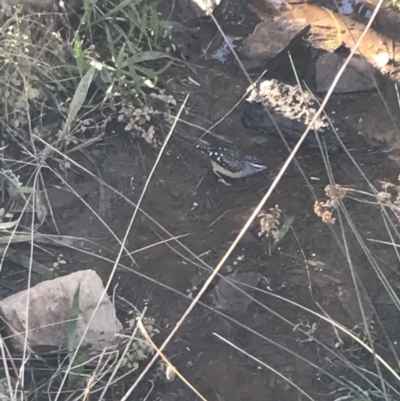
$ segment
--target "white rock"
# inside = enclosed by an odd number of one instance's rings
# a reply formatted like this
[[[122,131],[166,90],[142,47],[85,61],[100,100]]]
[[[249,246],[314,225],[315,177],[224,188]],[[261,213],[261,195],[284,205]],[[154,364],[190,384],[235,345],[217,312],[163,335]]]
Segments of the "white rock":
[[[389,63],[390,59],[389,53],[384,51],[373,56],[373,58],[378,68],[381,68],[385,66]]]
[[[30,289],[29,298],[28,319],[27,318],[27,290],[15,294],[0,301],[0,313],[6,322],[8,334],[12,335],[11,340],[16,350],[22,350],[24,346],[25,332],[28,321],[29,328],[28,335],[28,346],[34,349],[41,346],[68,349],[67,322],[71,317],[73,298],[80,283],[79,306],[79,313],[75,333],[74,345],[78,344],[87,326],[97,304],[104,290],[102,280],[94,270],[85,270],[52,280],[45,281]],[[121,331],[122,326],[116,316],[114,307],[107,295],[105,294],[89,328],[82,345],[85,349],[96,352],[117,345],[116,334]]]
[[[195,5],[197,14],[200,16],[210,16],[213,12],[216,6],[220,4],[221,0],[191,0],[194,5]]]

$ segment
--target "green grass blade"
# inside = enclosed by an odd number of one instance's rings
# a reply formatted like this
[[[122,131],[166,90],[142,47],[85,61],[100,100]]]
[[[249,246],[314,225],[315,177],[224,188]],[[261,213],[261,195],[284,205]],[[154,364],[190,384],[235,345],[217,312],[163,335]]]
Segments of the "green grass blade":
[[[67,334],[68,350],[70,355],[71,355],[74,349],[74,342],[77,324],[79,313],[80,291],[80,284],[79,284],[74,295],[73,300],[73,301],[70,313],[70,318],[68,322],[67,323]]]
[[[281,241],[287,233],[291,227],[293,222],[295,218],[294,216],[288,216],[285,220],[280,229],[279,230],[277,237],[277,242]]]
[[[156,78],[163,73],[170,67],[173,62],[174,61],[170,61],[163,67],[156,71],[153,71],[143,67],[135,66],[137,70],[141,72],[146,77],[155,79]]]
[[[78,356],[74,362],[74,363],[70,370],[68,377],[68,390],[72,390],[74,386],[74,385],[82,374],[84,370],[85,366],[89,359],[89,357],[88,353],[83,353]]]
[[[85,101],[96,70],[92,66],[83,77],[80,82],[76,90],[71,102],[68,115],[60,138],[62,141],[69,134],[72,123],[75,121],[79,111],[83,105]]]
[[[81,21],[82,25],[83,25],[87,24],[90,20],[90,15],[93,11],[95,8],[97,4],[97,0],[84,0],[84,14],[81,19]]]
[[[133,7],[135,7],[139,2],[140,1],[130,0],[124,0],[121,2],[113,8],[103,16],[103,19],[105,19],[121,11],[128,6]]]
[[[160,35],[161,21],[160,21],[157,10],[154,6],[151,7],[150,22],[150,28],[153,34],[153,39],[155,43],[157,45]]]
[[[125,43],[124,43],[121,48],[116,59],[115,60],[115,65],[117,72],[117,79],[120,85],[122,85],[122,81],[121,80],[124,74],[123,69],[124,64],[124,59],[126,59],[125,48]]]
[[[143,62],[150,61],[158,60],[163,58],[167,58],[172,59],[172,57],[166,53],[154,51],[148,51],[144,52],[138,53],[135,54],[122,64],[124,68],[128,64],[135,64]]]
[[[81,78],[85,69],[85,64],[83,56],[84,55],[82,47],[82,41],[80,37],[78,32],[76,32],[74,37],[73,42],[74,57],[81,76]]]

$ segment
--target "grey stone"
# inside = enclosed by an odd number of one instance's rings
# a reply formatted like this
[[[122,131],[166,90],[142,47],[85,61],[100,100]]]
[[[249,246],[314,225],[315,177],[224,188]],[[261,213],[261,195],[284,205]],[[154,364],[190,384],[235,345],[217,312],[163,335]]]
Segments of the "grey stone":
[[[363,315],[361,311],[360,304],[361,302],[363,309],[364,313],[367,320],[373,316],[373,307],[370,299],[361,291],[357,295],[357,291],[352,287],[344,285],[338,287],[337,295],[342,305],[356,324],[364,323],[363,320]]]
[[[226,279],[231,280],[235,280],[233,284],[243,290],[246,294],[239,291],[230,284],[228,280],[221,279],[215,287],[211,295],[215,308],[227,312],[233,312],[237,314],[245,314],[249,306],[252,301],[248,295],[253,296],[255,291],[254,289],[241,285],[240,283],[253,287],[256,287],[259,281],[259,275],[255,272],[244,272],[242,273],[233,273],[226,276]]]
[[[359,55],[354,55],[337,84],[334,90],[335,93],[347,93],[367,91],[371,91],[376,90],[376,85],[373,79],[375,72],[374,68],[367,59]],[[333,53],[327,53],[320,56],[316,65],[316,74],[317,88],[318,92],[327,92],[341,67],[345,61],[346,57],[345,55]]]
[[[263,21],[258,24],[252,34],[247,38],[243,42],[240,53],[243,58],[251,60],[256,59],[274,58],[287,47],[294,38],[301,34],[304,29],[309,25],[304,18],[290,20],[280,17],[275,17]]]
[[[86,329],[97,304],[104,290],[102,280],[94,270],[85,270],[52,280],[45,281],[31,288],[29,292],[29,305],[27,311],[28,290],[19,292],[0,301],[0,313],[7,326],[7,331],[11,338],[12,344],[16,350],[24,349],[25,333],[28,324],[28,346],[33,349],[50,348],[54,347],[64,349],[68,348],[67,322],[71,317],[73,298],[80,283],[79,306],[79,313],[75,331],[74,346],[78,344]],[[105,294],[82,343],[83,350],[98,351],[117,345],[116,335],[122,330],[122,326],[116,316],[114,307],[107,295]]]

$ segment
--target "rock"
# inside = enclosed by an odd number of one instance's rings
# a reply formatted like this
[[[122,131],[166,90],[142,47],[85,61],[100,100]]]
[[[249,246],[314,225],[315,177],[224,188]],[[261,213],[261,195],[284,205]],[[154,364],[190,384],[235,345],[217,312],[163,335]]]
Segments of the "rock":
[[[226,280],[220,279],[220,280],[215,287],[211,295],[215,308],[227,312],[235,312],[235,314],[245,314],[252,300],[247,296],[235,288]],[[256,287],[259,281],[259,275],[255,272],[246,272],[242,273],[233,273],[226,276],[226,279],[235,280],[234,284],[251,296],[253,296],[255,290],[248,287],[241,286],[240,283]]]
[[[294,18],[306,18],[310,26],[309,34],[307,40],[314,49],[322,49],[326,51],[334,51],[338,45],[338,34],[340,31],[340,38],[339,42],[349,49],[353,48],[354,44],[359,40],[365,29],[365,22],[359,22],[355,21],[354,14],[350,16],[342,15],[336,12],[327,12],[326,8],[316,4],[308,4],[304,2],[293,7],[284,13]],[[374,56],[382,52],[386,52],[392,56],[393,39],[379,33],[373,29],[369,29],[361,43],[359,48],[360,54],[367,58],[372,65],[375,65]],[[386,7],[383,7],[378,14],[379,17]],[[396,26],[396,32],[398,29],[398,22]],[[385,32],[391,32],[390,29]],[[396,49],[398,45],[394,44]],[[390,12],[393,16],[393,11]]]
[[[390,57],[388,52],[384,51],[383,51],[373,55],[373,58],[378,68],[382,68],[386,66],[390,61]]]
[[[258,24],[252,34],[244,40],[239,54],[247,60],[257,59],[274,58],[288,46],[291,41],[303,32],[308,26],[308,24],[304,18],[290,20],[280,17],[274,17],[263,21]]]
[[[312,120],[319,107],[317,102],[313,96],[307,91],[300,91],[297,86],[293,86],[285,84],[274,79],[262,81],[257,88],[253,89],[246,100],[246,104],[242,114],[242,123],[245,128],[251,129],[265,134],[279,136],[274,124],[267,111],[269,111],[287,141],[294,142],[298,140]],[[338,142],[335,134],[332,130],[328,120],[323,113],[315,122],[313,129],[320,134],[320,139],[324,139],[329,151],[333,152],[338,150]],[[305,146],[311,148],[319,148],[318,142],[314,133],[310,132],[303,144]],[[345,130],[344,122],[333,121],[338,136],[342,136]]]
[[[28,346],[34,349],[54,348],[68,349],[67,321],[71,318],[72,303],[77,289],[80,283],[79,306],[79,313],[75,332],[74,347],[78,344],[98,302],[104,290],[101,279],[94,270],[86,270],[73,273],[67,276],[43,282],[30,289],[29,300]],[[114,307],[107,295],[105,295],[93,320],[82,344],[82,348],[95,352],[117,345],[116,334],[123,328],[116,316]],[[12,344],[17,351],[21,351],[24,347],[25,333],[27,320],[26,307],[28,294],[26,290],[8,297],[0,301],[0,314],[7,324],[8,335],[10,335]]]
[[[373,315],[373,307],[371,301],[361,290],[360,294],[359,292],[360,300],[354,287],[347,286],[343,285],[338,287],[337,295],[341,303],[344,308],[349,314],[353,320],[356,325],[364,323],[363,318],[360,307],[360,302],[361,302],[365,316],[367,320],[371,319]]]
[[[372,77],[376,76],[374,68],[368,61],[367,59],[359,55],[354,55],[344,72],[334,90],[335,93],[346,93],[368,91],[376,90],[376,85]],[[347,57],[343,54],[331,53],[327,53],[320,56],[317,61],[316,68],[316,74],[317,88],[318,92],[327,92],[341,67]]]
[[[221,0],[192,0],[192,2],[198,8],[197,13],[201,16],[210,16],[213,12],[216,6],[220,5]]]
[[[63,207],[70,206],[71,203],[75,201],[80,202],[79,197],[83,197],[89,194],[94,192],[98,189],[99,185],[97,182],[92,181],[88,181],[80,184],[74,183],[70,184],[72,189],[71,191],[68,186],[62,187],[54,186],[40,192],[45,205],[48,209],[53,208],[53,209]],[[72,190],[76,191],[76,195]]]

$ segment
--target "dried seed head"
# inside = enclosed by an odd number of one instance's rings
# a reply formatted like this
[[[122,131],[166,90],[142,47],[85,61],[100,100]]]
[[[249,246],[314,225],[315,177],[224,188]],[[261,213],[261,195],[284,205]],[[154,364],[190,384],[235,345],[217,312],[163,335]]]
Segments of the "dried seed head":
[[[326,186],[325,191],[327,197],[332,200],[336,202],[341,199],[343,199],[346,195],[348,191],[345,187],[340,186],[339,184],[334,184],[336,185],[330,185]]]
[[[383,191],[378,193],[378,197],[380,201],[390,201],[392,197],[392,194],[391,194],[385,191]]]
[[[170,382],[174,380],[176,375],[176,374],[173,368],[169,365],[168,365],[166,369],[166,379]]]
[[[395,186],[393,183],[384,181],[381,181],[381,183],[383,191],[387,191],[390,188],[396,187]]]
[[[336,218],[334,218],[332,214],[333,210],[333,207],[329,201],[325,202],[316,201],[314,205],[314,211],[317,216],[320,217],[325,224],[334,224],[336,220]]]
[[[269,209],[269,213],[261,212],[258,216],[260,219],[260,232],[258,233],[259,237],[263,236],[267,238],[271,238],[277,242],[279,233],[280,225],[280,217],[282,212],[278,205],[275,205],[275,207]]]
[[[399,207],[400,207],[400,193],[398,193],[395,200],[394,199],[394,204]]]

